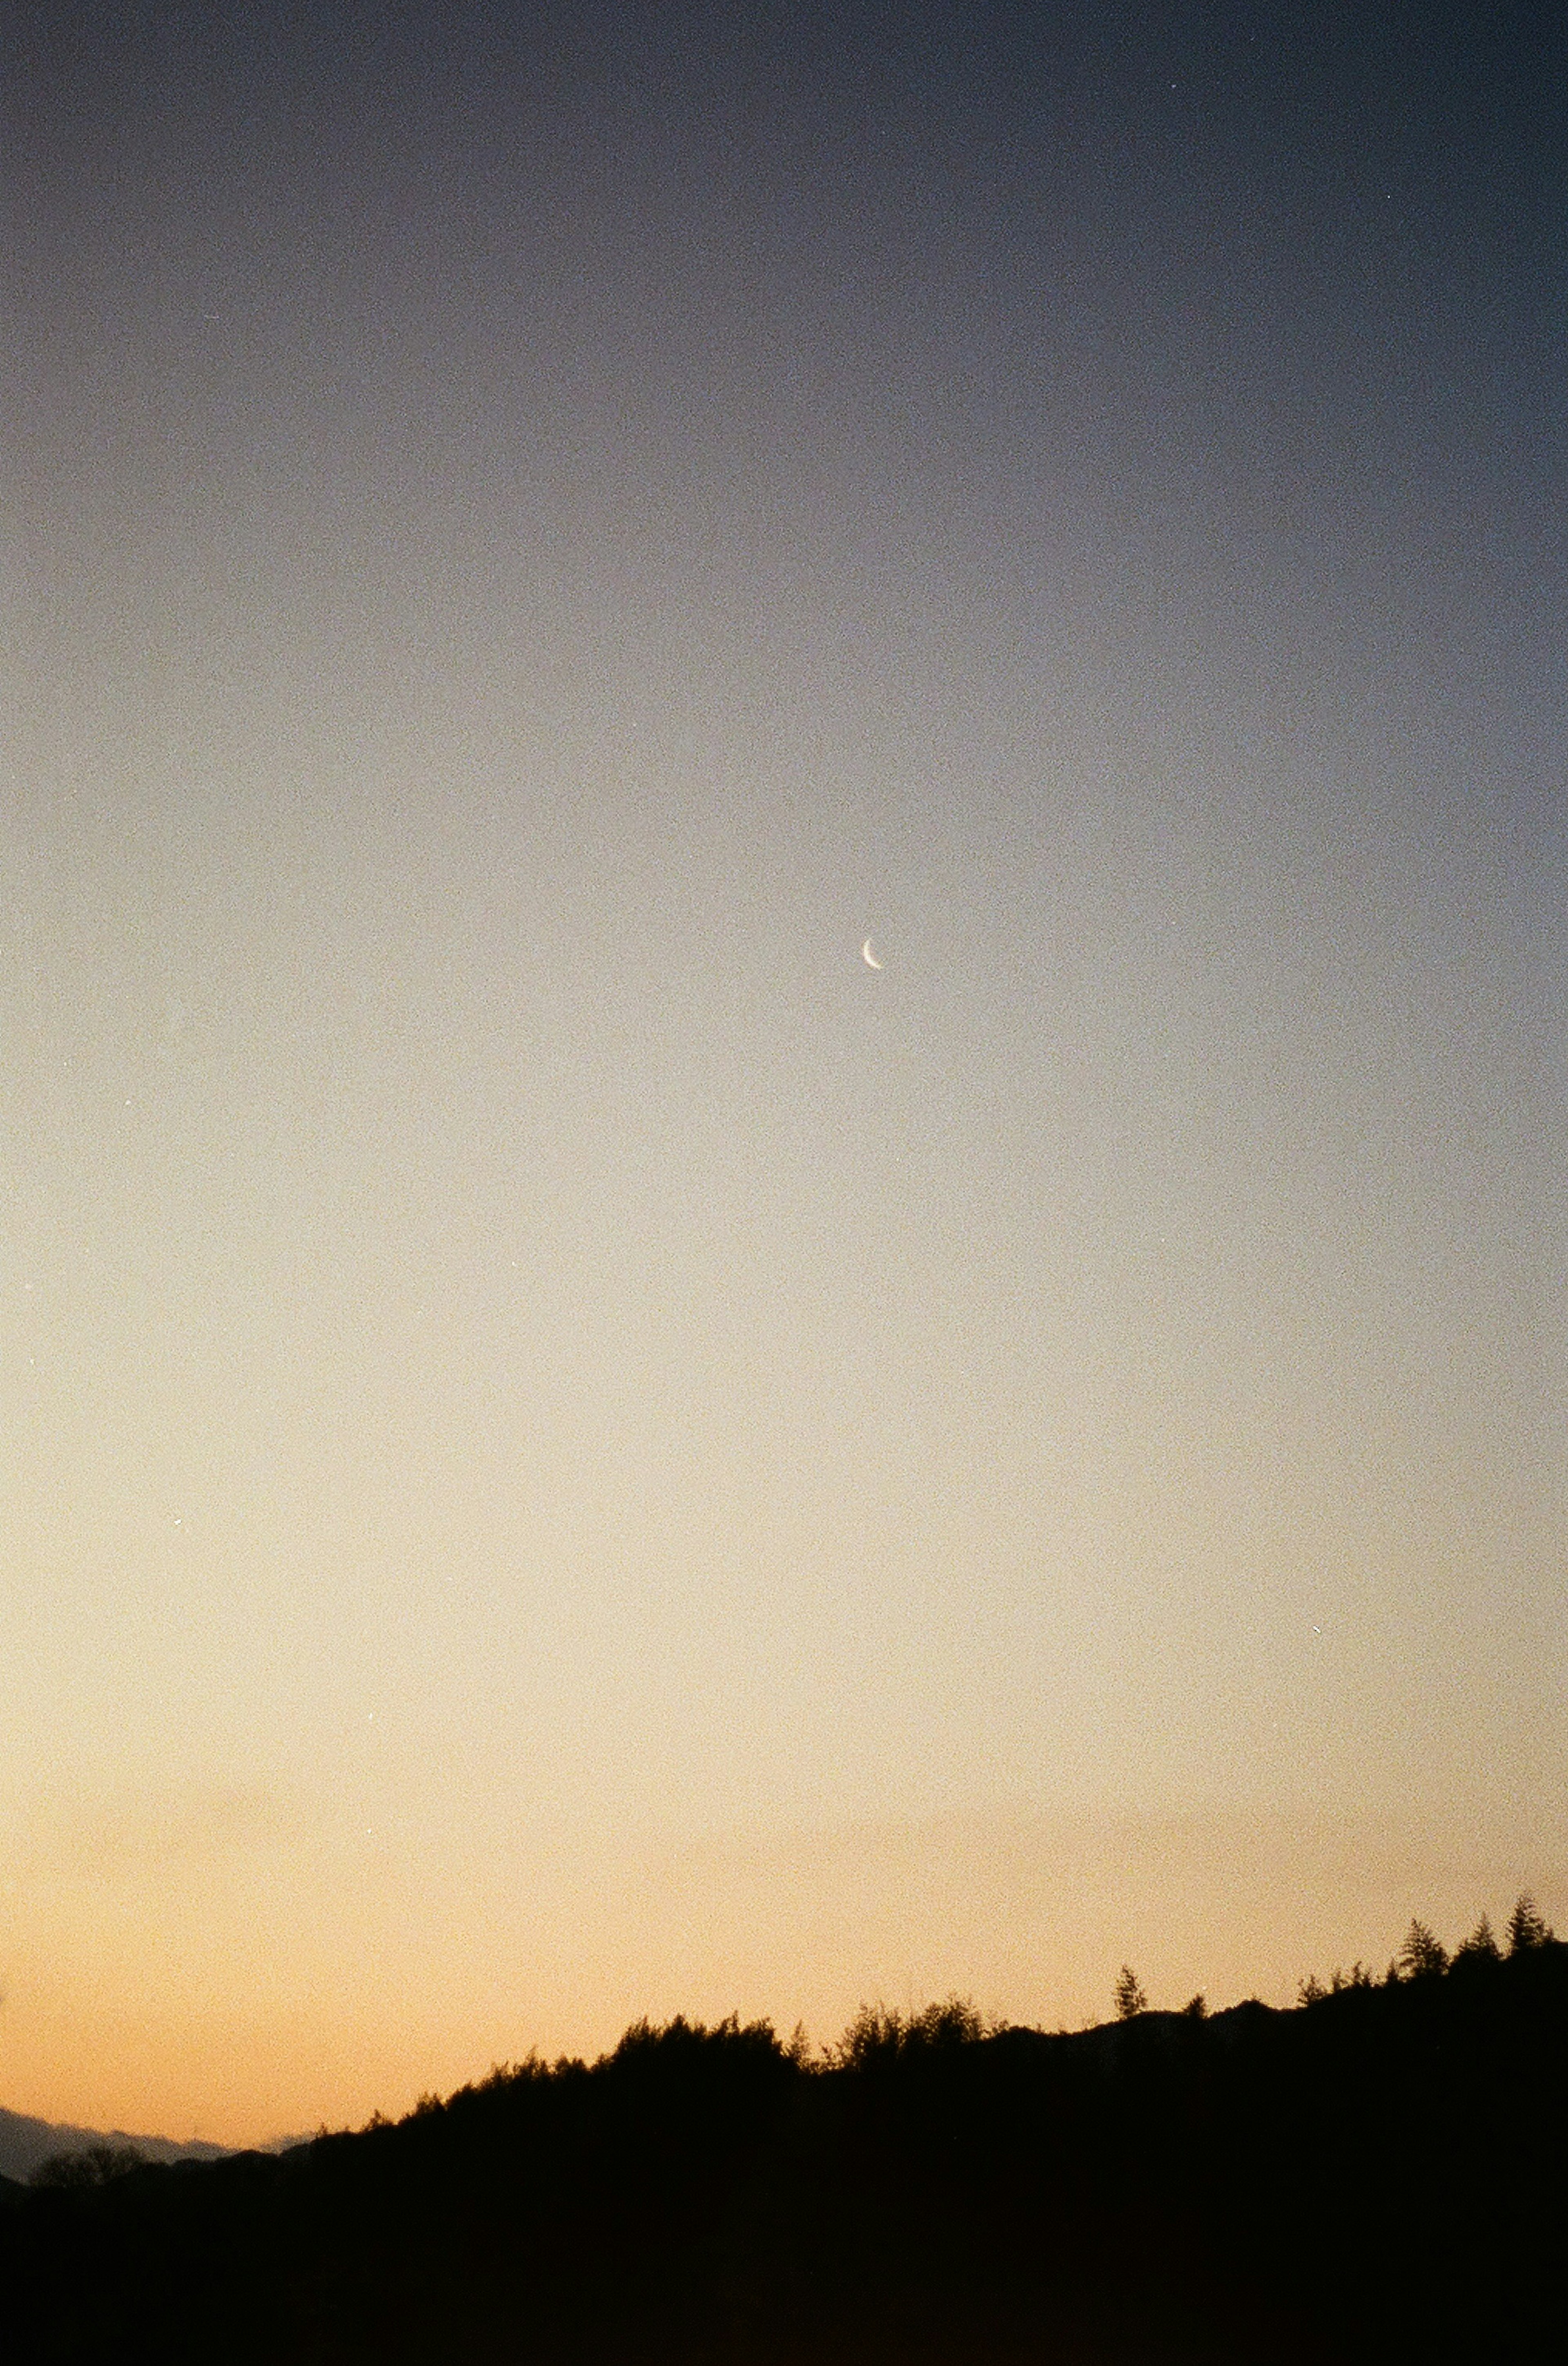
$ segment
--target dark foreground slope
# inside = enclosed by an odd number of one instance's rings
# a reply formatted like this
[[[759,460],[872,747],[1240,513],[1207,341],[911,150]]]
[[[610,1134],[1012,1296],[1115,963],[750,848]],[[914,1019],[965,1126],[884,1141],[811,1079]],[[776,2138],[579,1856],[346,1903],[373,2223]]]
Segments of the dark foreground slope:
[[[1436,2360],[1560,2355],[1568,2172],[1568,1946],[1547,1944],[1509,1959],[1333,1995],[1290,2013],[1248,2005],[1208,2019],[1156,2014],[1072,2037],[1014,2029],[983,2036],[962,2009],[863,2024],[829,2070],[796,2061],[765,2026],[634,2031],[604,2062],[523,2067],[389,2124],[270,2156],[141,2170],[95,2190],[12,2191],[0,2213],[0,2304],[12,2354],[44,2366],[152,2361],[431,2361],[431,2366],[634,2366],[639,2360],[766,2366],[1155,2361]]]

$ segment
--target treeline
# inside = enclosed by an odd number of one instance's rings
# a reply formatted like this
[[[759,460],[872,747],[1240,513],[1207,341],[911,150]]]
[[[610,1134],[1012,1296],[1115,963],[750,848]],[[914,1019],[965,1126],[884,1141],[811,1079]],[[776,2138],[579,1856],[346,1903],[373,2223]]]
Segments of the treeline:
[[[957,1999],[908,2013],[869,2007],[822,2056],[761,2022],[637,2024],[599,2062],[527,2060],[408,2115],[272,2155],[160,2169],[107,2160],[12,2195],[0,2218],[0,2310],[16,2355],[43,2366],[210,2360],[265,2365],[684,2366],[1208,2366],[1558,2355],[1568,2165],[1568,1954],[1525,1899],[1502,1944],[1480,1930],[1450,1956],[1419,1922],[1381,1979],[1361,1969],[1304,1983],[1298,2009],[1154,2011],[1125,1973],[1114,2022],[1073,2034],[992,2025]]]
[[[1431,1929],[1418,1918],[1413,1918],[1403,1945],[1387,1966],[1385,1985],[1439,1977],[1454,1971],[1466,1977],[1500,1961],[1504,1952],[1484,1912],[1451,1957]],[[1511,1957],[1529,1955],[1554,1943],[1554,1934],[1528,1891],[1517,1898],[1506,1929],[1506,1954]],[[1298,1994],[1301,2004],[1309,2005],[1348,1989],[1373,1986],[1373,1974],[1358,1961],[1348,1973],[1336,1967],[1326,1989],[1314,1973],[1302,1982]]]

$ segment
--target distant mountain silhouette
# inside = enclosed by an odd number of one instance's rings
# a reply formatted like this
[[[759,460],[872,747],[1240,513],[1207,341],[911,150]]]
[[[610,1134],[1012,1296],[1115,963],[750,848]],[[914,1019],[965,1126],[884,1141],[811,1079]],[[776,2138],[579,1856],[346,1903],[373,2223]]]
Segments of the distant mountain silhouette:
[[[9,2189],[0,2216],[0,2326],[32,2366],[1373,2366],[1408,2356],[1428,2366],[1560,2354],[1568,2158],[1568,1953],[1531,1909],[1516,1914],[1506,1955],[1483,1925],[1451,1959],[1419,1923],[1382,1979],[1362,1969],[1304,1984],[1298,2007],[1149,2012],[1135,1977],[1119,1982],[1116,2022],[1073,2034],[990,2025],[957,1999],[908,2014],[868,2008],[821,2060],[762,2023],[637,2025],[599,2062],[529,2060],[408,2115],[271,2154],[125,2169],[109,2160],[41,2186]]]
[[[215,2160],[227,2157],[230,2148],[194,2140],[187,2144],[162,2136],[134,2135],[119,2130],[106,2132],[51,2123],[0,2108],[0,2177],[24,2182],[50,2158],[106,2146],[134,2148],[145,2161],[167,2164],[178,2159]]]

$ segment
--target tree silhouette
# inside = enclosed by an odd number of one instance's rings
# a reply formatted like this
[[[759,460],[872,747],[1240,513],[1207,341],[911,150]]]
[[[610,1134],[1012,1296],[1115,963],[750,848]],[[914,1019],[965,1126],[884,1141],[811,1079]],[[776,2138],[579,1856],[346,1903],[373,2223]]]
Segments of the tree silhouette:
[[[143,2155],[134,2146],[103,2143],[51,2156],[33,2170],[28,2181],[34,2188],[81,2190],[104,2186],[144,2166]]]
[[[1501,1952],[1486,1913],[1483,1912],[1473,1929],[1461,1944],[1456,1953],[1456,1961],[1461,1958],[1495,1961],[1500,1958]]]
[[[1129,2021],[1144,2013],[1148,2008],[1147,1997],[1132,1967],[1124,1963],[1115,1987],[1114,1995],[1117,2018],[1122,2021]]]
[[[1554,1934],[1538,1910],[1532,1896],[1529,1891],[1520,1894],[1511,1915],[1508,1931],[1509,1955],[1517,1955],[1538,1949],[1551,1943]]]
[[[1446,1950],[1430,1929],[1418,1919],[1413,1918],[1404,1943],[1395,1960],[1400,1977],[1406,1980],[1440,1976],[1448,1967],[1449,1959]]]
[[[904,2013],[882,2004],[862,2006],[838,2043],[828,2050],[828,2059],[833,2067],[855,2069],[915,2053],[946,2049],[976,2043],[986,2035],[985,2019],[970,2000],[953,1995],[942,2002],[931,2002],[918,2011]]]

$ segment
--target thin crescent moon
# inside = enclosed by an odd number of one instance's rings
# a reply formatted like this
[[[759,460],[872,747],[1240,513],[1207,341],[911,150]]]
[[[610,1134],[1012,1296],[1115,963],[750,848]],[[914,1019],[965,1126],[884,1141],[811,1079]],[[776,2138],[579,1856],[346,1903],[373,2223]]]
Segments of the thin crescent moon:
[[[872,941],[868,936],[863,946],[863,958],[867,965],[874,970],[880,970],[883,965],[873,952]]]

